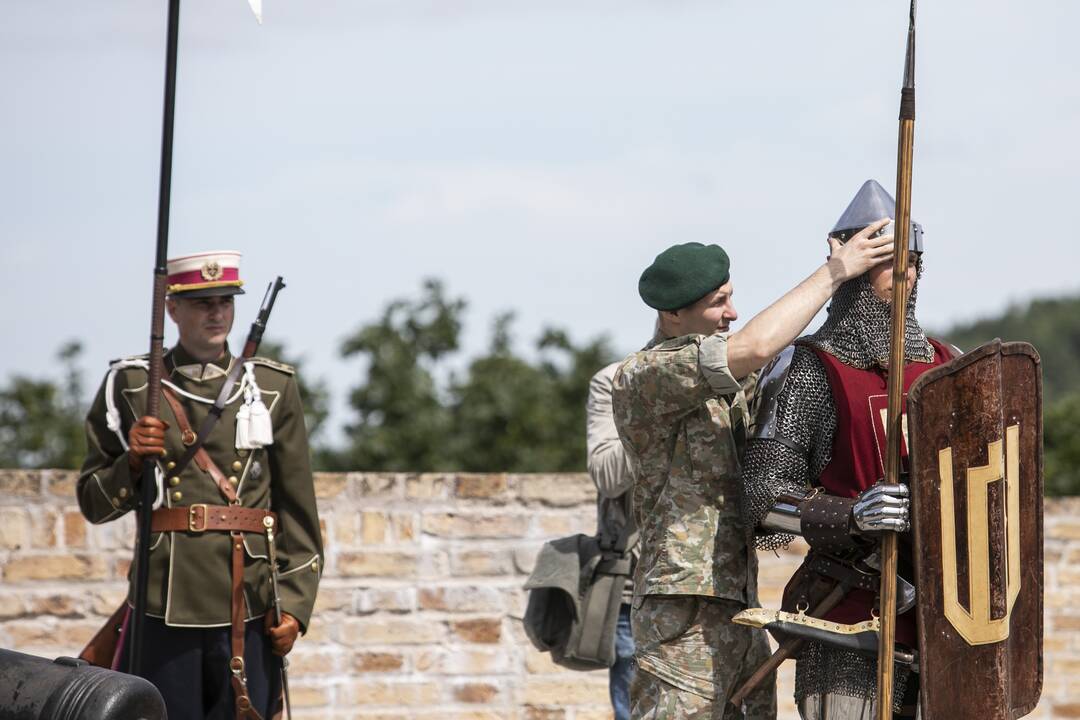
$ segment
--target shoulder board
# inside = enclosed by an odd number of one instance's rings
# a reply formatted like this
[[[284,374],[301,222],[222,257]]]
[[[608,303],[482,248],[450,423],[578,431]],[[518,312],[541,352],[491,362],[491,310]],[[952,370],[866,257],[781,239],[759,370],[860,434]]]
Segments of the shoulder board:
[[[250,362],[277,370],[288,375],[294,375],[296,371],[294,366],[266,358],[256,356],[251,358]]]
[[[111,367],[117,365],[138,362],[147,362],[149,359],[149,353],[143,353],[145,354],[127,356],[110,360],[108,364]]]

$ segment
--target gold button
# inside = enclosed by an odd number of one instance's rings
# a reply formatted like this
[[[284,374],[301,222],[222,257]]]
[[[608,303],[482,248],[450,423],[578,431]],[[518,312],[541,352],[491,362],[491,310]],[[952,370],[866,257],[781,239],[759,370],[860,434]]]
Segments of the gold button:
[[[229,476],[227,479],[229,483],[233,485],[237,485],[239,479],[235,476]]]
[[[232,463],[232,471],[237,472],[242,471],[243,465],[242,461],[237,460]]]
[[[118,492],[119,497],[122,498],[126,498],[128,494],[128,492],[127,488],[120,488]]]
[[[241,458],[245,458],[249,455],[250,451],[251,450],[245,449],[239,449],[238,448],[237,453]]]
[[[318,571],[318,560],[314,561],[313,562],[311,566],[312,571],[317,573]]]
[[[167,470],[171,470],[176,467],[176,462],[172,461],[171,461],[167,463],[166,468]]]
[[[181,491],[176,490],[172,494],[172,500],[177,502],[181,500],[183,496],[182,495]]]
[[[169,484],[174,487],[180,484],[180,477],[174,476],[169,478]]]
[[[120,503],[119,499],[117,497],[113,497],[111,500],[112,505],[115,507],[119,507]]]

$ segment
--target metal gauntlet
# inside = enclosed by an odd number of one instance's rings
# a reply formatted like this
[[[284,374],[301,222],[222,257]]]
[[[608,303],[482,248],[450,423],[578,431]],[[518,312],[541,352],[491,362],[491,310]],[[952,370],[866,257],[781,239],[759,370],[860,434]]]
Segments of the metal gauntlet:
[[[909,490],[907,486],[902,484],[886,484],[878,483],[863,491],[856,500],[852,512],[854,523],[860,533],[875,533],[883,531],[906,532],[910,527],[909,513],[910,509]]]

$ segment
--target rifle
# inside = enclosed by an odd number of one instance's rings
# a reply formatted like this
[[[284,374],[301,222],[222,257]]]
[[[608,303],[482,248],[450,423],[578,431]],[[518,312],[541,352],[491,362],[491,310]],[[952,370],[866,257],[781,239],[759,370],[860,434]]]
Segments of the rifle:
[[[164,310],[167,276],[167,258],[175,100],[179,10],[179,0],[169,0],[163,118],[156,253],[152,301],[149,370],[147,393],[147,414],[156,417],[160,415],[160,406],[164,328]],[[156,498],[157,485],[155,471],[156,463],[144,461],[138,509],[135,602],[130,627],[128,653],[129,662],[128,671],[137,676],[141,668],[141,655],[144,621],[146,611],[149,571],[149,548],[151,532],[151,511]]]
[[[887,391],[888,395],[886,431],[887,445],[885,482],[893,485],[901,483],[902,412],[907,296],[906,292],[911,214],[912,165],[915,110],[914,72],[916,1],[911,0],[904,74],[900,106],[896,188],[895,239],[892,278],[890,357]],[[881,567],[879,601],[880,607],[880,623],[877,670],[876,720],[891,720],[894,677],[893,656],[895,639],[896,603],[897,533],[886,531],[882,534],[880,554]]]

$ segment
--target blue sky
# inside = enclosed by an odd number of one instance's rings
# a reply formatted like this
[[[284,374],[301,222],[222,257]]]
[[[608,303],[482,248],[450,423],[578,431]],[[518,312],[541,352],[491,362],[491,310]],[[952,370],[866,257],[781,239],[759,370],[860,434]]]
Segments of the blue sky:
[[[417,295],[422,278],[436,276],[470,302],[463,357],[484,349],[495,314],[515,309],[519,347],[526,348],[546,324],[564,327],[579,341],[606,332],[620,351],[632,350],[648,337],[653,321],[635,293],[638,274],[664,246],[691,240],[721,243],[732,256],[737,305],[746,319],[815,268],[825,253],[824,235],[865,178],[894,186],[897,105],[908,7],[905,2],[797,2],[428,0],[264,0],[264,25],[257,26],[244,0],[183,0],[171,236],[172,254],[216,248],[241,249],[251,293],[238,310],[238,343],[265,285],[278,272],[287,280],[270,332],[340,391],[356,382],[359,368],[338,358],[340,339],[396,297]],[[67,337],[85,340],[84,368],[95,381],[110,357],[145,351],[157,197],[166,1],[1,0],[0,5],[0,212],[0,331],[7,340],[0,373],[50,374],[54,352]],[[927,229],[927,271],[920,292],[920,316],[933,328],[996,312],[1014,301],[1077,290],[1076,198],[1080,189],[1080,47],[1067,35],[1080,25],[1080,3],[991,1],[976,4],[922,2],[919,15],[914,215]]]

